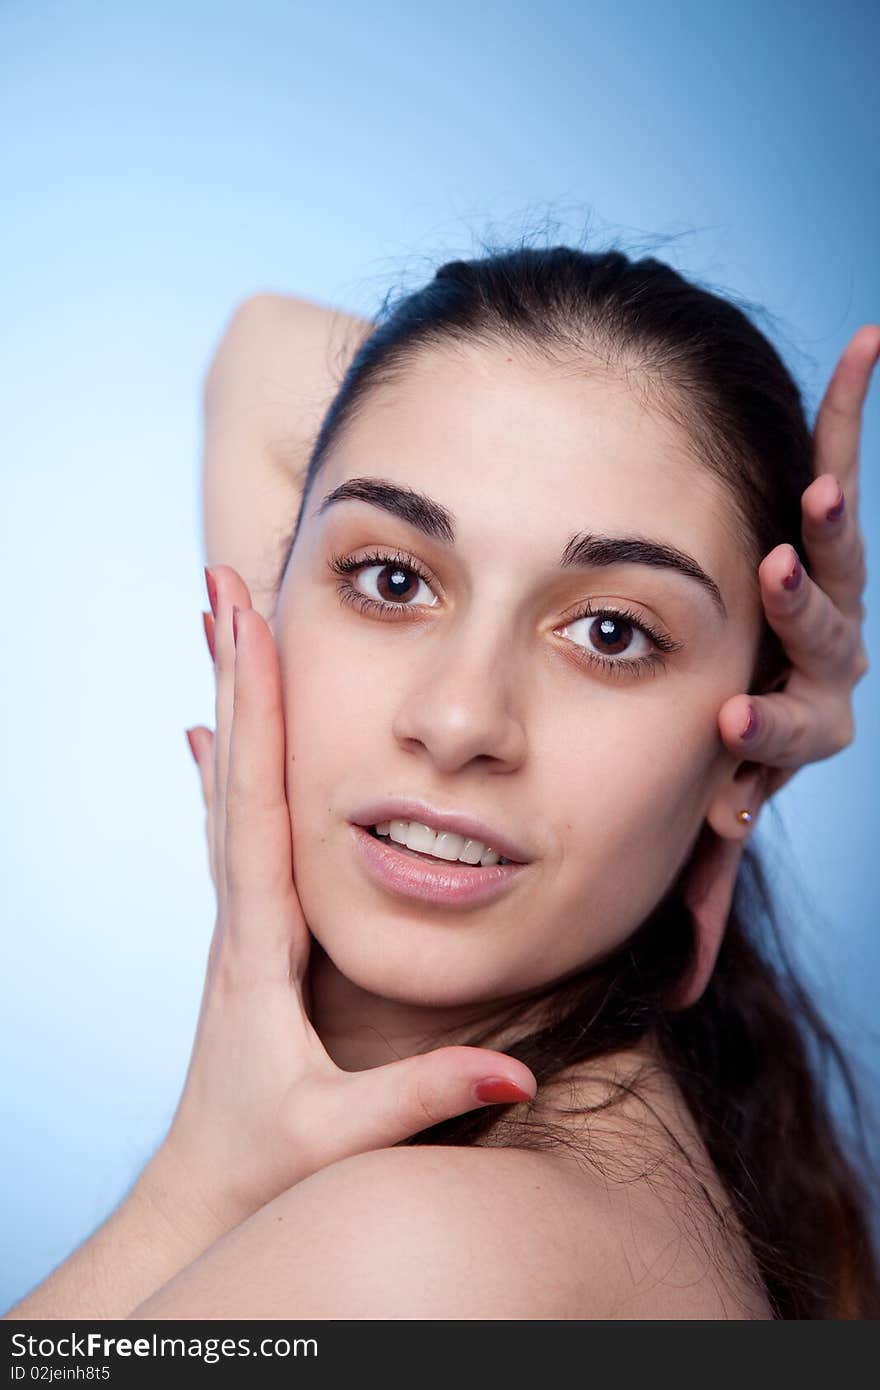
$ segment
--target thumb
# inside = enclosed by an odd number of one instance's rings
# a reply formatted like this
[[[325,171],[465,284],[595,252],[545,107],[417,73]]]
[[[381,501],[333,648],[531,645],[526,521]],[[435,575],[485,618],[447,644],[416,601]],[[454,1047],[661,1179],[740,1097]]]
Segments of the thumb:
[[[341,1084],[335,1087],[334,1114],[326,1132],[333,1133],[346,1155],[391,1146],[435,1124],[487,1104],[531,1101],[537,1093],[537,1081],[527,1066],[501,1052],[457,1044],[359,1072],[340,1074]]]

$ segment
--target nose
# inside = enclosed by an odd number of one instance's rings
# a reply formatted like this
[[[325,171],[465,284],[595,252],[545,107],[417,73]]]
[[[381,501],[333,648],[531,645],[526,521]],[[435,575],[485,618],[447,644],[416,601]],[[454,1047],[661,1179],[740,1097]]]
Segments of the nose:
[[[511,770],[521,763],[526,753],[526,736],[521,714],[521,682],[516,678],[515,661],[508,642],[496,625],[487,640],[485,625],[469,639],[460,633],[431,650],[430,657],[420,664],[421,653],[416,653],[412,679],[405,682],[393,722],[393,734],[402,745],[421,745],[440,771],[451,774],[476,759],[487,758],[501,770]]]

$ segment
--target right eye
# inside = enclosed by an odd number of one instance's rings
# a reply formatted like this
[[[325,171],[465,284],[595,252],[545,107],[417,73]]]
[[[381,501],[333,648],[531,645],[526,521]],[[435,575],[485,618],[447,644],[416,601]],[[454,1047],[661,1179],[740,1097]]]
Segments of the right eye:
[[[398,612],[416,604],[405,601],[419,591],[420,584],[430,592],[430,581],[419,565],[409,557],[380,553],[373,553],[364,557],[334,557],[330,562],[331,570],[342,577],[337,587],[341,598],[365,611],[385,613]],[[377,570],[375,582],[379,597],[370,597],[352,582],[352,577],[365,570]],[[435,607],[439,601],[435,595],[433,601],[423,606]]]

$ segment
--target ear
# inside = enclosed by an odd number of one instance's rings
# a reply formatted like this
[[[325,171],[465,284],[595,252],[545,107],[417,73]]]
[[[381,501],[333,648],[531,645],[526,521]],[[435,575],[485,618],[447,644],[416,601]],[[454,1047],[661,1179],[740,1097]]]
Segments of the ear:
[[[684,887],[684,899],[693,916],[695,936],[692,956],[684,974],[667,1001],[668,1008],[679,1010],[696,1003],[704,991],[715,966],[733,898],[736,878],[746,841],[754,829],[760,808],[765,798],[767,777],[770,770],[767,765],[746,762],[739,765],[733,777],[727,778],[715,794],[707,812],[705,823],[698,838]],[[737,816],[741,810],[749,810],[752,820],[744,824]]]

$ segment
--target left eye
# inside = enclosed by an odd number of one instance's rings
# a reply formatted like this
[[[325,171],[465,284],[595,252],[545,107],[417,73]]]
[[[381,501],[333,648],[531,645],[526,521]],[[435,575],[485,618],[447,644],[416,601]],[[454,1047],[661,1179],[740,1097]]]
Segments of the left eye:
[[[591,655],[602,657],[624,657],[628,660],[637,660],[650,654],[657,646],[643,627],[632,619],[611,610],[585,613],[561,630],[562,635],[569,636],[573,628],[583,624],[579,638],[586,637],[593,649],[585,648]],[[582,646],[582,640],[571,638]]]

